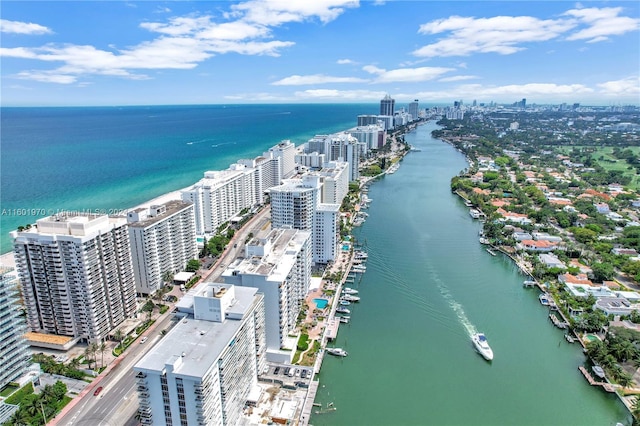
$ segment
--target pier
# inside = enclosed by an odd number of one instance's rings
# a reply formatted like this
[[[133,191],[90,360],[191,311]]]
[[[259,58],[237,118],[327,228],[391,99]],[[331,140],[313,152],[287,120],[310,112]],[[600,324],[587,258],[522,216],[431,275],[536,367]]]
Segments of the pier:
[[[605,391],[609,392],[613,392],[615,391],[615,387],[611,384],[606,382],[602,382],[596,381],[586,369],[585,367],[581,366],[578,367],[591,386],[602,386]]]
[[[563,321],[560,321],[557,316],[553,313],[550,313],[549,316],[550,319],[555,326],[561,329],[565,329],[568,327],[568,323]]]

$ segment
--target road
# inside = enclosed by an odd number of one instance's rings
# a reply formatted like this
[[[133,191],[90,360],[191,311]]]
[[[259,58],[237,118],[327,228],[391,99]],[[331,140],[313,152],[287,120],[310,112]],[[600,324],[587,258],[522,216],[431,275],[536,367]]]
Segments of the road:
[[[60,425],[114,426],[139,424],[135,421],[138,404],[134,374],[132,368],[151,346],[155,344],[161,337],[161,331],[170,327],[175,320],[175,314],[167,313],[156,322],[154,331],[147,332],[148,340],[144,344],[134,343],[129,347],[123,360],[107,375],[98,383],[89,386],[90,391],[82,396],[78,396],[79,400],[71,411],[52,423]],[[103,388],[98,396],[94,396],[94,391],[98,386]]]
[[[99,383],[92,384],[87,387],[89,391],[83,395],[79,395],[74,407],[61,417],[51,421],[49,425],[78,426],[107,426],[136,425],[140,423],[135,420],[138,406],[135,377],[132,368],[146,352],[152,346],[161,338],[161,331],[173,326],[172,322],[175,318],[174,314],[167,312],[156,321],[152,330],[145,333],[148,338],[144,344],[134,343],[128,348],[119,364],[112,369]],[[270,221],[270,209],[268,205],[255,215],[244,227],[237,231],[218,261],[214,265],[202,281],[217,281],[227,265],[244,253],[244,243],[250,233],[254,235],[264,235]],[[94,396],[94,389],[99,387],[103,388],[98,396]]]

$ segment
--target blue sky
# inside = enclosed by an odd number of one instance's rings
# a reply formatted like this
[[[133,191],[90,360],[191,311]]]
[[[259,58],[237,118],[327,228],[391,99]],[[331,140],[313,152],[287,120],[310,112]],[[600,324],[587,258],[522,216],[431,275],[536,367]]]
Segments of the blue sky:
[[[2,1],[0,12],[1,106],[60,106],[265,103],[378,102],[387,93],[401,103],[417,98],[423,104],[462,101],[512,103],[526,97],[528,103],[580,103],[584,105],[640,104],[640,2],[486,1],[364,1],[342,0],[159,1]]]

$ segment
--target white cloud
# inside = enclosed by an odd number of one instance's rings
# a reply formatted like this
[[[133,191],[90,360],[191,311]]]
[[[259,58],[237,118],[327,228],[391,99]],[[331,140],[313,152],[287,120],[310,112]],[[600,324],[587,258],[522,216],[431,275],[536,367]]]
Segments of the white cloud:
[[[126,78],[149,78],[145,75],[136,75],[133,71],[156,69],[191,69],[216,54],[236,53],[243,55],[258,55],[279,56],[282,50],[294,45],[293,41],[275,40],[272,28],[291,22],[300,22],[317,19],[324,24],[335,19],[347,9],[360,6],[358,1],[350,0],[294,1],[282,0],[252,0],[247,2],[231,5],[231,12],[222,14],[222,22],[214,22],[214,17],[193,15],[170,17],[166,21],[141,23],[140,27],[157,34],[157,38],[122,49],[111,47],[111,51],[97,49],[93,46],[61,45],[47,45],[40,47],[28,47],[0,48],[0,55],[8,57],[33,59],[48,62],[61,62],[62,66],[46,72],[26,71],[18,74],[18,78],[31,78],[37,81],[67,84],[83,76],[93,74],[118,76]],[[35,24],[25,24],[3,21],[3,32],[10,28],[13,32],[26,31],[45,33],[46,28]]]
[[[377,101],[383,98],[386,92],[382,91],[354,90],[321,89],[320,89],[308,90],[295,92],[295,97],[300,100],[316,100],[320,99],[325,100],[337,100],[335,101],[346,100],[352,101],[375,100]]]
[[[614,8],[586,8],[574,9],[567,11],[564,15],[576,18],[583,24],[588,25],[588,27],[572,34],[567,37],[567,40],[577,40],[588,39],[589,42],[597,42],[607,40],[613,35],[620,35],[629,32],[638,30],[640,27],[640,19],[622,16],[618,15],[624,10],[620,7]]]
[[[575,24],[567,20],[542,20],[528,16],[499,16],[488,18],[480,18],[453,16],[448,18],[434,21],[421,25],[418,32],[425,35],[445,33],[451,33],[448,37],[441,39],[435,43],[424,46],[414,51],[414,55],[421,57],[452,56],[465,56],[475,52],[488,53],[511,54],[524,49],[521,45],[524,43],[550,40],[572,28]]]
[[[23,34],[30,35],[52,34],[54,32],[46,27],[38,24],[32,23],[27,23],[23,22],[0,19],[0,32],[5,33]]]
[[[345,8],[352,8],[360,6],[358,0],[316,0],[312,1],[268,0],[251,0],[231,7],[236,12],[231,14],[235,16],[239,14],[244,15],[245,21],[267,26],[278,26],[290,22],[302,22],[309,19],[318,18],[322,23],[327,23],[335,19],[344,12]]]
[[[439,82],[449,82],[462,81],[481,78],[480,77],[471,75],[460,75],[458,76],[454,76],[438,79]]]
[[[419,82],[432,80],[445,73],[456,70],[452,68],[436,67],[403,68],[391,70],[387,70],[371,65],[363,66],[363,70],[369,73],[377,76],[373,82],[374,83],[408,82]]]
[[[366,82],[369,80],[353,77],[341,77],[329,76],[321,74],[317,74],[313,75],[308,75],[304,76],[298,75],[293,75],[271,83],[273,85],[287,86],[290,85],[309,85],[333,83],[359,83]]]
[[[356,64],[356,62],[352,60],[348,59],[340,59],[335,62],[338,64]]]
[[[632,76],[624,79],[605,82],[597,85],[600,89],[600,94],[607,96],[636,96],[636,99],[640,99],[640,76]]]
[[[425,35],[446,34],[444,37],[431,44],[426,45],[412,52],[417,57],[428,57],[467,56],[473,53],[496,53],[504,55],[513,54],[525,49],[527,43],[541,42],[557,39],[575,30],[573,34],[566,35],[566,40],[587,40],[592,43],[607,40],[609,36],[622,34],[640,29],[640,19],[623,16],[619,16],[623,9],[619,8],[599,8],[573,9],[566,12],[557,19],[540,19],[530,16],[499,16],[484,18],[454,16],[425,23],[419,27],[418,33]]]

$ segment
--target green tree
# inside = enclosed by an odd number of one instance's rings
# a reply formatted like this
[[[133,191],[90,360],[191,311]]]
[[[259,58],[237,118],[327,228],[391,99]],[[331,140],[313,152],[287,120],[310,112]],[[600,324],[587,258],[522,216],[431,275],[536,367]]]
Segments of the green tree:
[[[187,262],[186,268],[185,266],[185,271],[190,272],[195,272],[199,270],[201,266],[200,261],[196,259],[192,259]]]
[[[600,282],[610,280],[614,277],[614,267],[609,263],[593,263],[591,267],[595,282]]]
[[[125,336],[121,329],[117,329],[114,333],[113,335],[113,339],[115,339],[118,343],[118,347],[120,347],[122,342],[123,341]]]
[[[146,312],[148,316],[147,320],[150,320],[151,318],[152,313],[155,306],[154,302],[150,299],[149,298],[140,310],[140,312]]]

